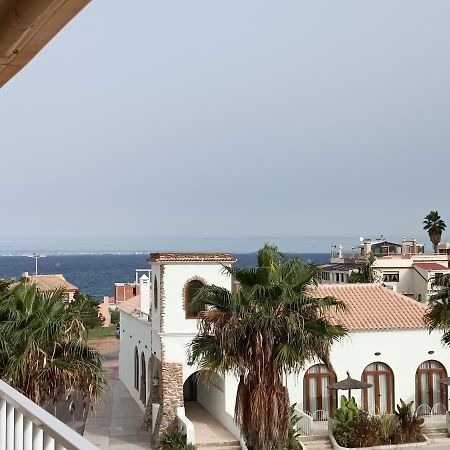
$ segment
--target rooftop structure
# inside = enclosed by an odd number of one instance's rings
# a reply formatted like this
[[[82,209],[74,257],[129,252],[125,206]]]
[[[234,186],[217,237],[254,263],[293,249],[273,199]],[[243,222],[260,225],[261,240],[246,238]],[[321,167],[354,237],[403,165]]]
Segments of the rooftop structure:
[[[178,263],[183,262],[204,263],[232,263],[236,262],[236,258],[232,254],[228,253],[171,253],[159,252],[157,253],[152,253],[147,261],[151,263]]]
[[[89,0],[0,0],[0,88],[35,57],[49,41],[54,38],[65,25],[69,22],[91,1]]]
[[[63,274],[35,275],[29,275],[28,272],[24,272],[22,276],[28,281],[36,285],[37,289],[41,291],[49,291],[59,289],[64,289],[65,295],[66,293],[66,298],[69,302],[73,301],[73,297],[75,292],[79,290],[77,286],[73,284],[66,280]]]

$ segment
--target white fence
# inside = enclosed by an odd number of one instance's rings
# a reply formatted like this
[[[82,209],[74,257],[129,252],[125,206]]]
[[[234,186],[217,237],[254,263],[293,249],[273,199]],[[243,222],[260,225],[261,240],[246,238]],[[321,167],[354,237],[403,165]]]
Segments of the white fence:
[[[419,406],[416,410],[416,415],[422,417],[424,420],[424,428],[428,430],[432,430],[447,429],[447,425],[446,420],[447,410],[444,405],[439,403],[430,408],[430,406],[424,404]]]
[[[80,435],[4,382],[0,380],[0,450],[98,450],[98,448],[89,442]]]
[[[304,436],[308,436],[311,435],[315,436],[326,435],[328,434],[328,426],[329,414],[327,411],[321,410],[316,411],[312,414],[296,409],[295,412],[300,418],[298,425],[301,429]]]

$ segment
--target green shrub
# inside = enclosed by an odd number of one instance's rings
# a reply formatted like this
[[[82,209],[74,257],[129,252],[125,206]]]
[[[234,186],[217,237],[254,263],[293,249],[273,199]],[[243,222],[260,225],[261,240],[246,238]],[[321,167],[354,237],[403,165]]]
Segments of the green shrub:
[[[354,399],[348,400],[343,396],[341,399],[341,406],[336,412],[335,418],[333,420],[333,433],[338,444],[344,447],[352,448],[356,448],[380,445],[397,444],[421,442],[425,440],[423,433],[423,419],[415,415],[412,409],[413,401],[407,404],[401,399],[393,416],[387,413],[377,416],[373,416],[364,411],[358,409]]]
[[[402,443],[421,442],[425,440],[423,433],[423,427],[424,419],[415,414],[412,409],[413,402],[406,403],[400,398],[400,404],[397,404],[397,409],[394,413],[399,423],[399,431],[395,437],[395,443]]]
[[[353,425],[353,428],[350,433],[347,444],[348,447],[368,447],[382,444],[383,443],[380,437],[380,425],[379,417],[371,415],[365,411],[360,410],[357,415]]]
[[[392,443],[392,439],[395,434],[399,432],[399,422],[396,416],[387,413],[383,413],[383,414],[379,416],[379,429],[381,437],[384,443],[388,444]]]
[[[197,450],[195,445],[186,443],[186,436],[182,433],[178,431],[166,431],[163,435],[161,439],[162,450]]]
[[[340,407],[336,410],[334,418],[332,419],[333,429],[333,433],[339,445],[346,446],[354,429],[356,419],[358,415],[358,407],[354,398],[348,400],[345,396],[341,396]]]

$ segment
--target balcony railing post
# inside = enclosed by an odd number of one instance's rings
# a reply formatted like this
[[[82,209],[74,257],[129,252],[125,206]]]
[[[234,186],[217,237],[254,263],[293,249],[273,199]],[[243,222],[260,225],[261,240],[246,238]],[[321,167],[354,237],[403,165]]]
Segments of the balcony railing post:
[[[41,428],[37,427],[33,427],[33,450],[43,450],[43,431]]]
[[[23,445],[25,450],[33,448],[32,443],[33,445],[33,424],[29,419],[25,418],[24,417],[23,430]]]
[[[7,406],[6,421],[6,446],[7,450],[15,448],[14,447],[14,408],[13,406],[8,404]]]
[[[23,415],[20,411],[16,410],[15,409],[14,418],[14,450],[24,450],[23,443]]]
[[[7,404],[5,399],[1,398],[0,399],[0,450],[6,450],[6,414]]]

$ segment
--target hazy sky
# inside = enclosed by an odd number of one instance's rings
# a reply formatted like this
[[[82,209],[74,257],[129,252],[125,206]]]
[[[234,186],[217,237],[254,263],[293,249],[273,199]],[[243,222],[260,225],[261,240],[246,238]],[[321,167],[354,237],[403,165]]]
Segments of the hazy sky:
[[[95,0],[20,73],[0,91],[1,163],[0,187],[1,191],[0,249],[130,250],[135,249],[252,250],[265,241],[276,242],[289,251],[327,251],[331,243],[357,241],[359,236],[400,238],[414,235],[428,243],[421,226],[422,217],[431,209],[437,209],[450,226],[450,48],[450,1],[280,1],[242,0],[211,1]]]

